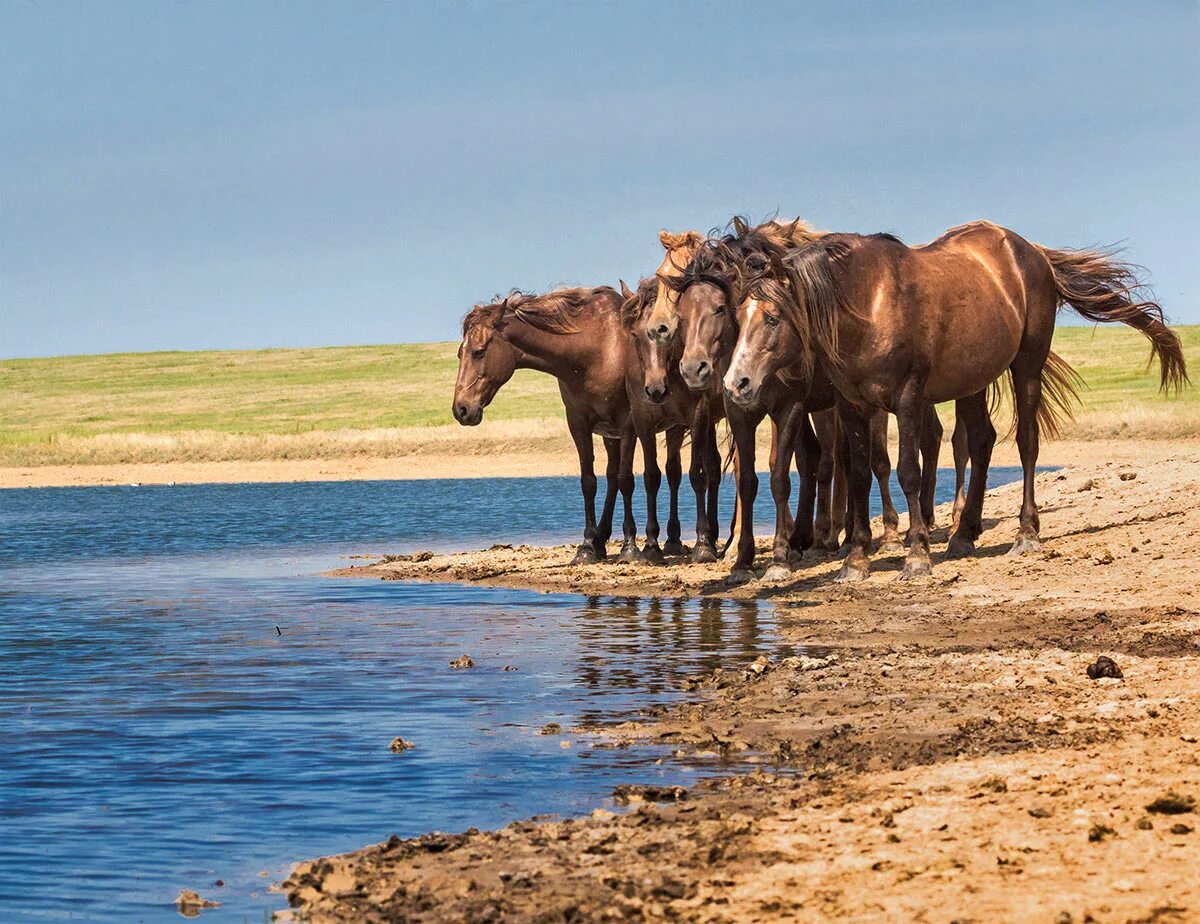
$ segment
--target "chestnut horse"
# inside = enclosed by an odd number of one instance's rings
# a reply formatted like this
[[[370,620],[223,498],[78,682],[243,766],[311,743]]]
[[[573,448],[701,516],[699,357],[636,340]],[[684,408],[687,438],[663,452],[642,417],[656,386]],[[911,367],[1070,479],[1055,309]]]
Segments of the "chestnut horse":
[[[955,400],[960,418],[965,419],[972,468],[970,486],[949,553],[969,554],[982,530],[982,500],[995,432],[987,415],[987,391],[1003,375],[1013,392],[1017,439],[1024,477],[1019,529],[1010,555],[1041,549],[1034,479],[1041,429],[1053,434],[1075,395],[1075,374],[1050,349],[1058,307],[1067,303],[1088,320],[1126,323],[1145,334],[1160,365],[1162,389],[1188,382],[1180,338],[1166,326],[1160,305],[1143,297],[1133,268],[1115,261],[1110,252],[1053,250],[1030,242],[1011,231],[985,221],[953,229],[928,245],[910,248],[890,235],[833,234],[789,252],[782,266],[758,276],[744,291],[742,307],[757,322],[743,325],[724,383],[732,402],[751,406],[766,382],[783,370],[825,368],[833,381],[850,448],[851,547],[838,580],[864,580],[869,571],[869,420],[880,409],[897,414],[900,434],[899,479],[910,506],[909,549],[901,579],[924,575],[930,572],[928,525],[919,497],[921,482],[918,445],[924,410],[935,402]]]
[[[814,543],[813,502],[818,492],[827,506],[831,500],[827,486],[832,467],[819,464],[823,454],[830,458],[839,437],[831,421],[834,393],[828,376],[810,369],[802,374],[773,376],[751,403],[726,402],[726,413],[733,433],[737,462],[739,521],[736,558],[730,580],[749,580],[754,557],[753,506],[757,491],[755,432],[759,423],[769,415],[777,433],[770,462],[772,495],[776,505],[776,527],[772,563],[763,580],[774,581],[786,578],[796,557]],[[782,256],[791,228],[771,221],[754,229],[735,219],[735,233],[699,244],[682,270],[658,281],[678,297],[671,300],[679,340],[683,341],[680,370],[691,388],[703,387],[721,379],[730,360],[738,333],[739,315],[734,312],[744,263],[771,255]],[[881,412],[871,425],[876,448],[873,459],[884,509],[883,550],[899,550],[898,518],[890,497],[886,412]],[[930,408],[929,443],[923,447],[930,476],[921,500],[931,511],[936,464],[942,431],[935,413]],[[801,490],[794,520],[788,510],[791,459],[794,451],[801,477]],[[842,510],[819,509],[816,522],[824,545],[828,540],[830,523]],[[807,418],[811,411],[820,419],[824,440],[819,442]]]
[[[618,488],[624,500],[622,559],[637,558],[636,531],[632,510],[634,434],[626,385],[627,372],[635,358],[620,318],[621,296],[611,287],[561,289],[537,296],[515,291],[488,304],[477,305],[465,316],[453,406],[454,418],[465,427],[477,425],[490,402],[518,368],[536,369],[557,378],[570,433],[578,452],[585,517],[584,541],[574,558],[577,564],[605,559]],[[594,469],[593,433],[602,435],[607,452],[606,494],[599,524],[595,512],[597,481]],[[668,459],[668,477],[679,467],[676,455],[674,470]]]

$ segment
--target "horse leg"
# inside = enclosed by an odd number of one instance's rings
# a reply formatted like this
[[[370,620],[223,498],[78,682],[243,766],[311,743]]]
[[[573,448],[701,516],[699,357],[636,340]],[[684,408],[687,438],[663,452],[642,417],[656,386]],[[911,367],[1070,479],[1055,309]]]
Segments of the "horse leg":
[[[907,537],[908,551],[900,579],[909,580],[930,575],[931,570],[928,529],[921,506],[922,475],[919,454],[922,425],[926,410],[919,398],[919,382],[910,379],[903,389],[897,407],[897,417],[900,441],[897,469],[898,478],[908,504],[909,526]]]
[[[612,526],[619,483],[620,461],[620,438],[605,437],[604,442],[607,454],[606,475],[606,492],[599,523],[597,527],[596,546],[597,557],[601,560],[607,558],[607,543],[612,533]]]
[[[871,459],[870,418],[857,410],[839,401],[839,409],[844,437],[844,457],[847,464],[847,489],[850,510],[849,535],[850,546],[836,581],[841,582],[854,582],[866,580],[870,569],[871,535],[869,517],[869,499],[872,474]]]
[[[956,401],[956,422],[952,437],[952,445],[956,479],[955,496],[952,513],[951,534],[957,533],[961,517],[966,503],[966,466],[969,458],[968,431],[960,410],[961,404]]]
[[[737,542],[737,556],[728,579],[731,583],[752,580],[754,575],[752,570],[755,556],[755,545],[753,509],[758,486],[758,479],[755,470],[755,433],[762,416],[752,416],[735,407],[729,407],[726,412],[740,465],[737,477],[738,504],[741,512]]]
[[[706,505],[707,485],[707,478],[705,470],[709,455],[708,441],[710,428],[706,419],[702,419],[698,416],[691,427],[692,441],[689,476],[696,500],[697,515],[696,522],[696,538],[692,554],[692,561],[700,563],[709,563],[717,561],[715,546],[710,536]]]
[[[1021,361],[1020,354],[1011,367],[1014,394],[1017,411],[1017,442],[1024,475],[1023,496],[1018,534],[1014,543],[1008,554],[1015,555],[1041,550],[1040,525],[1034,487],[1035,469],[1039,451],[1039,426],[1037,414],[1041,406],[1042,396],[1041,368],[1030,368],[1030,363]]]
[[[707,519],[709,526],[709,532],[715,552],[719,534],[719,495],[722,472],[722,462],[719,444],[716,433],[716,424],[714,420],[709,426],[708,453],[705,470],[707,485]]]
[[[851,549],[851,532],[854,513],[852,507],[854,501],[850,484],[851,451],[849,447],[849,437],[843,424],[835,461],[833,490],[834,494],[834,536],[840,535],[845,531],[841,545],[836,550],[839,555],[844,557]],[[869,522],[869,485],[867,495],[867,514]],[[869,428],[866,437],[869,441]]]
[[[669,515],[667,529],[667,541],[663,549],[665,555],[683,555],[686,551],[681,541],[681,527],[678,504],[679,490],[682,480],[681,448],[687,429],[683,427],[676,427],[667,431],[666,438],[667,451],[666,472],[670,496]]]
[[[801,415],[796,404],[785,409],[781,422],[776,415],[772,415],[772,422],[778,435],[776,451],[770,461],[770,486],[776,513],[775,530],[772,549],[772,563],[763,576],[763,581],[770,583],[787,579],[791,572],[790,556],[792,535],[796,526],[789,505],[791,486],[790,468],[798,435],[798,420]]]
[[[789,545],[794,560],[799,561],[805,551],[813,546],[816,540],[814,521],[814,507],[817,491],[817,472],[822,452],[815,433],[809,421],[809,416],[802,405],[798,405],[795,412],[797,416],[796,465],[800,480],[800,487]]]
[[[723,554],[723,561],[736,561],[737,551],[736,537],[740,535],[744,512],[741,501],[736,488],[737,483],[740,479],[741,467],[741,458],[735,447],[733,451],[733,468],[735,491],[734,511],[730,531],[730,538]]]
[[[834,422],[836,411],[828,410],[812,414],[813,427],[819,444],[819,460],[816,474],[817,490],[816,513],[814,527],[817,546],[833,552],[838,548],[840,536],[832,535],[832,515],[835,448],[834,441],[838,438]]]
[[[640,556],[636,540],[637,532],[632,503],[634,488],[633,463],[636,444],[636,439],[631,426],[621,437],[619,443],[619,458],[618,485],[623,501],[623,540],[619,558],[624,561],[636,561]]]
[[[890,487],[891,469],[887,443],[888,413],[881,410],[874,413],[870,420],[871,464],[881,499],[883,528],[884,532],[878,549],[879,553],[904,551],[898,530],[899,518],[891,497]]]
[[[922,430],[921,461],[922,468],[921,509],[928,529],[933,530],[935,523],[935,497],[939,457],[944,430],[934,405],[929,405],[926,409]]]
[[[655,432],[650,431],[642,433],[640,439],[642,446],[644,467],[643,482],[646,499],[646,539],[641,556],[650,563],[659,564],[663,562],[663,554],[658,542],[660,528],[657,512],[657,497],[661,482],[661,472],[657,459],[657,441]]]
[[[947,551],[947,558],[961,558],[971,555],[975,549],[974,543],[982,533],[982,505],[987,486],[987,474],[996,435],[988,410],[986,390],[956,401],[956,427],[954,439],[963,441],[971,463],[970,485],[965,495]],[[965,479],[965,459],[959,462],[960,451],[956,445],[956,477]]]
[[[569,429],[577,450],[579,459],[581,491],[584,503],[585,523],[584,539],[573,559],[573,564],[593,563],[597,560],[596,545],[597,528],[595,510],[595,499],[597,488],[597,480],[594,470],[594,450],[591,432],[584,427],[568,418]]]

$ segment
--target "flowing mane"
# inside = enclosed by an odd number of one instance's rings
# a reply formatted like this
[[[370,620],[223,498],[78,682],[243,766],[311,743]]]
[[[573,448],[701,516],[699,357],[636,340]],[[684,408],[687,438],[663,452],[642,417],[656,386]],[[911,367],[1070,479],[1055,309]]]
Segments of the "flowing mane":
[[[539,295],[515,289],[504,295],[498,295],[490,303],[475,305],[463,320],[463,334],[478,324],[488,324],[499,330],[511,316],[544,332],[562,334],[574,333],[579,330],[577,320],[582,313],[618,308],[622,300],[616,290],[609,286],[561,288]]]
[[[658,279],[654,276],[642,278],[639,282],[637,288],[621,305],[621,319],[623,327],[627,330],[631,330],[649,306],[653,304],[656,296]]]

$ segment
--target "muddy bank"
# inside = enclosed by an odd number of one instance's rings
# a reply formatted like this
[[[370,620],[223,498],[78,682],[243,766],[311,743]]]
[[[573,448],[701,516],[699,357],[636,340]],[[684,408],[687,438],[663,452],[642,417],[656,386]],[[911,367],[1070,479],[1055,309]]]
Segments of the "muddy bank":
[[[782,585],[727,587],[722,565],[662,568],[633,564],[564,568],[570,550],[510,549],[373,565],[352,571],[361,576],[470,581],[600,594],[768,594],[778,607],[782,639],[814,654],[691,679],[689,701],[629,723],[595,728],[610,747],[635,747],[645,739],[675,744],[680,755],[716,752],[759,762],[733,767],[729,778],[614,815],[602,809],[581,820],[518,822],[501,831],[395,839],[354,853],[300,864],[283,886],[293,906],[318,921],[483,920],[856,920],[1200,921],[1200,815],[1200,609],[1196,552],[1200,539],[1200,450],[1186,446],[1151,463],[1117,444],[1096,453],[1103,461],[1040,476],[1044,553],[1018,561],[1004,556],[1015,531],[1019,485],[989,495],[978,557],[966,562],[941,562],[939,536],[933,580],[917,585],[893,583],[901,559],[879,558],[870,582],[850,588],[831,585],[836,560],[814,558]],[[1089,678],[1088,665],[1110,656],[1124,677]]]

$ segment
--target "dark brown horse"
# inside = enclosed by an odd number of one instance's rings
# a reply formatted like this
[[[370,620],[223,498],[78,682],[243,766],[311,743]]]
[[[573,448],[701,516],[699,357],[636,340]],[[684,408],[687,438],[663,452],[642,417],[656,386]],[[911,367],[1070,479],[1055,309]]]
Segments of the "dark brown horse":
[[[763,580],[783,580],[803,551],[813,545],[816,531],[823,545],[836,547],[843,507],[832,512],[829,488],[835,444],[840,438],[832,420],[834,394],[828,376],[809,370],[801,374],[774,376],[750,404],[725,403],[736,451],[739,514],[736,558],[730,580],[749,580],[754,557],[753,506],[757,491],[755,434],[760,421],[769,416],[775,429],[770,462],[772,496],[776,506],[776,530],[771,564]],[[691,249],[687,265],[659,281],[677,296],[669,301],[676,320],[677,340],[682,341],[680,371],[690,387],[703,389],[720,380],[731,357],[738,330],[737,295],[747,263],[770,254],[782,256],[796,226],[771,221],[755,228],[735,219],[735,232]],[[873,458],[883,503],[885,531],[882,548],[890,551],[899,549],[898,518],[890,497],[886,414],[881,412],[872,429],[877,445]],[[936,478],[936,456],[941,437],[941,425],[931,412],[930,446],[925,447],[930,475]],[[788,509],[791,459],[796,456],[801,488],[794,518]],[[811,411],[825,439],[818,438],[808,420]],[[638,340],[650,339],[649,325],[657,323],[648,319]],[[927,504],[932,509],[933,479],[929,479]],[[813,502],[818,496],[820,500],[814,529]],[[803,227],[804,240],[813,234]]]
[[[987,389],[1003,375],[1013,391],[1018,446],[1024,473],[1024,495],[1013,555],[1041,548],[1033,481],[1041,429],[1054,432],[1075,393],[1073,372],[1050,351],[1057,309],[1067,303],[1089,320],[1125,323],[1145,333],[1160,364],[1162,388],[1179,387],[1188,381],[1180,339],[1165,325],[1160,305],[1142,297],[1134,271],[1105,252],[1052,250],[988,222],[977,222],[951,230],[929,245],[911,248],[889,235],[832,234],[790,252],[776,272],[762,274],[744,293],[743,306],[758,323],[744,325],[724,383],[733,402],[751,405],[766,381],[785,369],[806,370],[821,364],[833,379],[850,448],[851,474],[852,546],[838,579],[861,580],[869,573],[869,419],[879,408],[897,414],[900,434],[899,479],[910,505],[909,552],[901,578],[912,578],[930,571],[928,525],[919,498],[921,483],[918,445],[925,408],[936,402],[955,400],[958,416],[966,421],[972,479],[949,553],[969,555],[982,529],[982,501],[995,432],[987,415]]]
[[[639,362],[630,366],[627,382],[633,425],[643,448],[648,517],[646,535],[645,556],[652,561],[662,561],[657,545],[658,527],[656,512],[656,497],[658,486],[656,432],[667,431],[669,441],[672,433],[687,430],[692,436],[690,476],[697,504],[696,539],[691,557],[698,562],[717,561],[716,540],[721,463],[716,434],[716,424],[725,414],[724,399],[718,382],[714,381],[708,389],[693,391],[686,386],[680,374],[678,344],[649,338],[645,333],[644,316],[654,299],[658,281],[652,277],[641,281],[636,293],[621,282],[623,298],[622,321],[629,335]],[[676,519],[673,544],[669,542],[668,554],[683,550],[678,545],[678,523]]]
[[[621,296],[612,287],[560,289],[538,296],[515,292],[473,309],[464,319],[452,413],[461,425],[472,426],[480,422],[485,408],[518,368],[536,369],[557,378],[570,432],[578,453],[585,517],[584,541],[576,555],[575,562],[592,562],[606,557],[606,543],[611,534],[617,490],[621,492],[624,503],[622,559],[637,557],[636,530],[632,510],[634,432],[626,386],[627,372],[636,360],[620,316]],[[595,511],[597,480],[594,469],[593,433],[602,435],[607,452],[607,491],[599,523]]]

